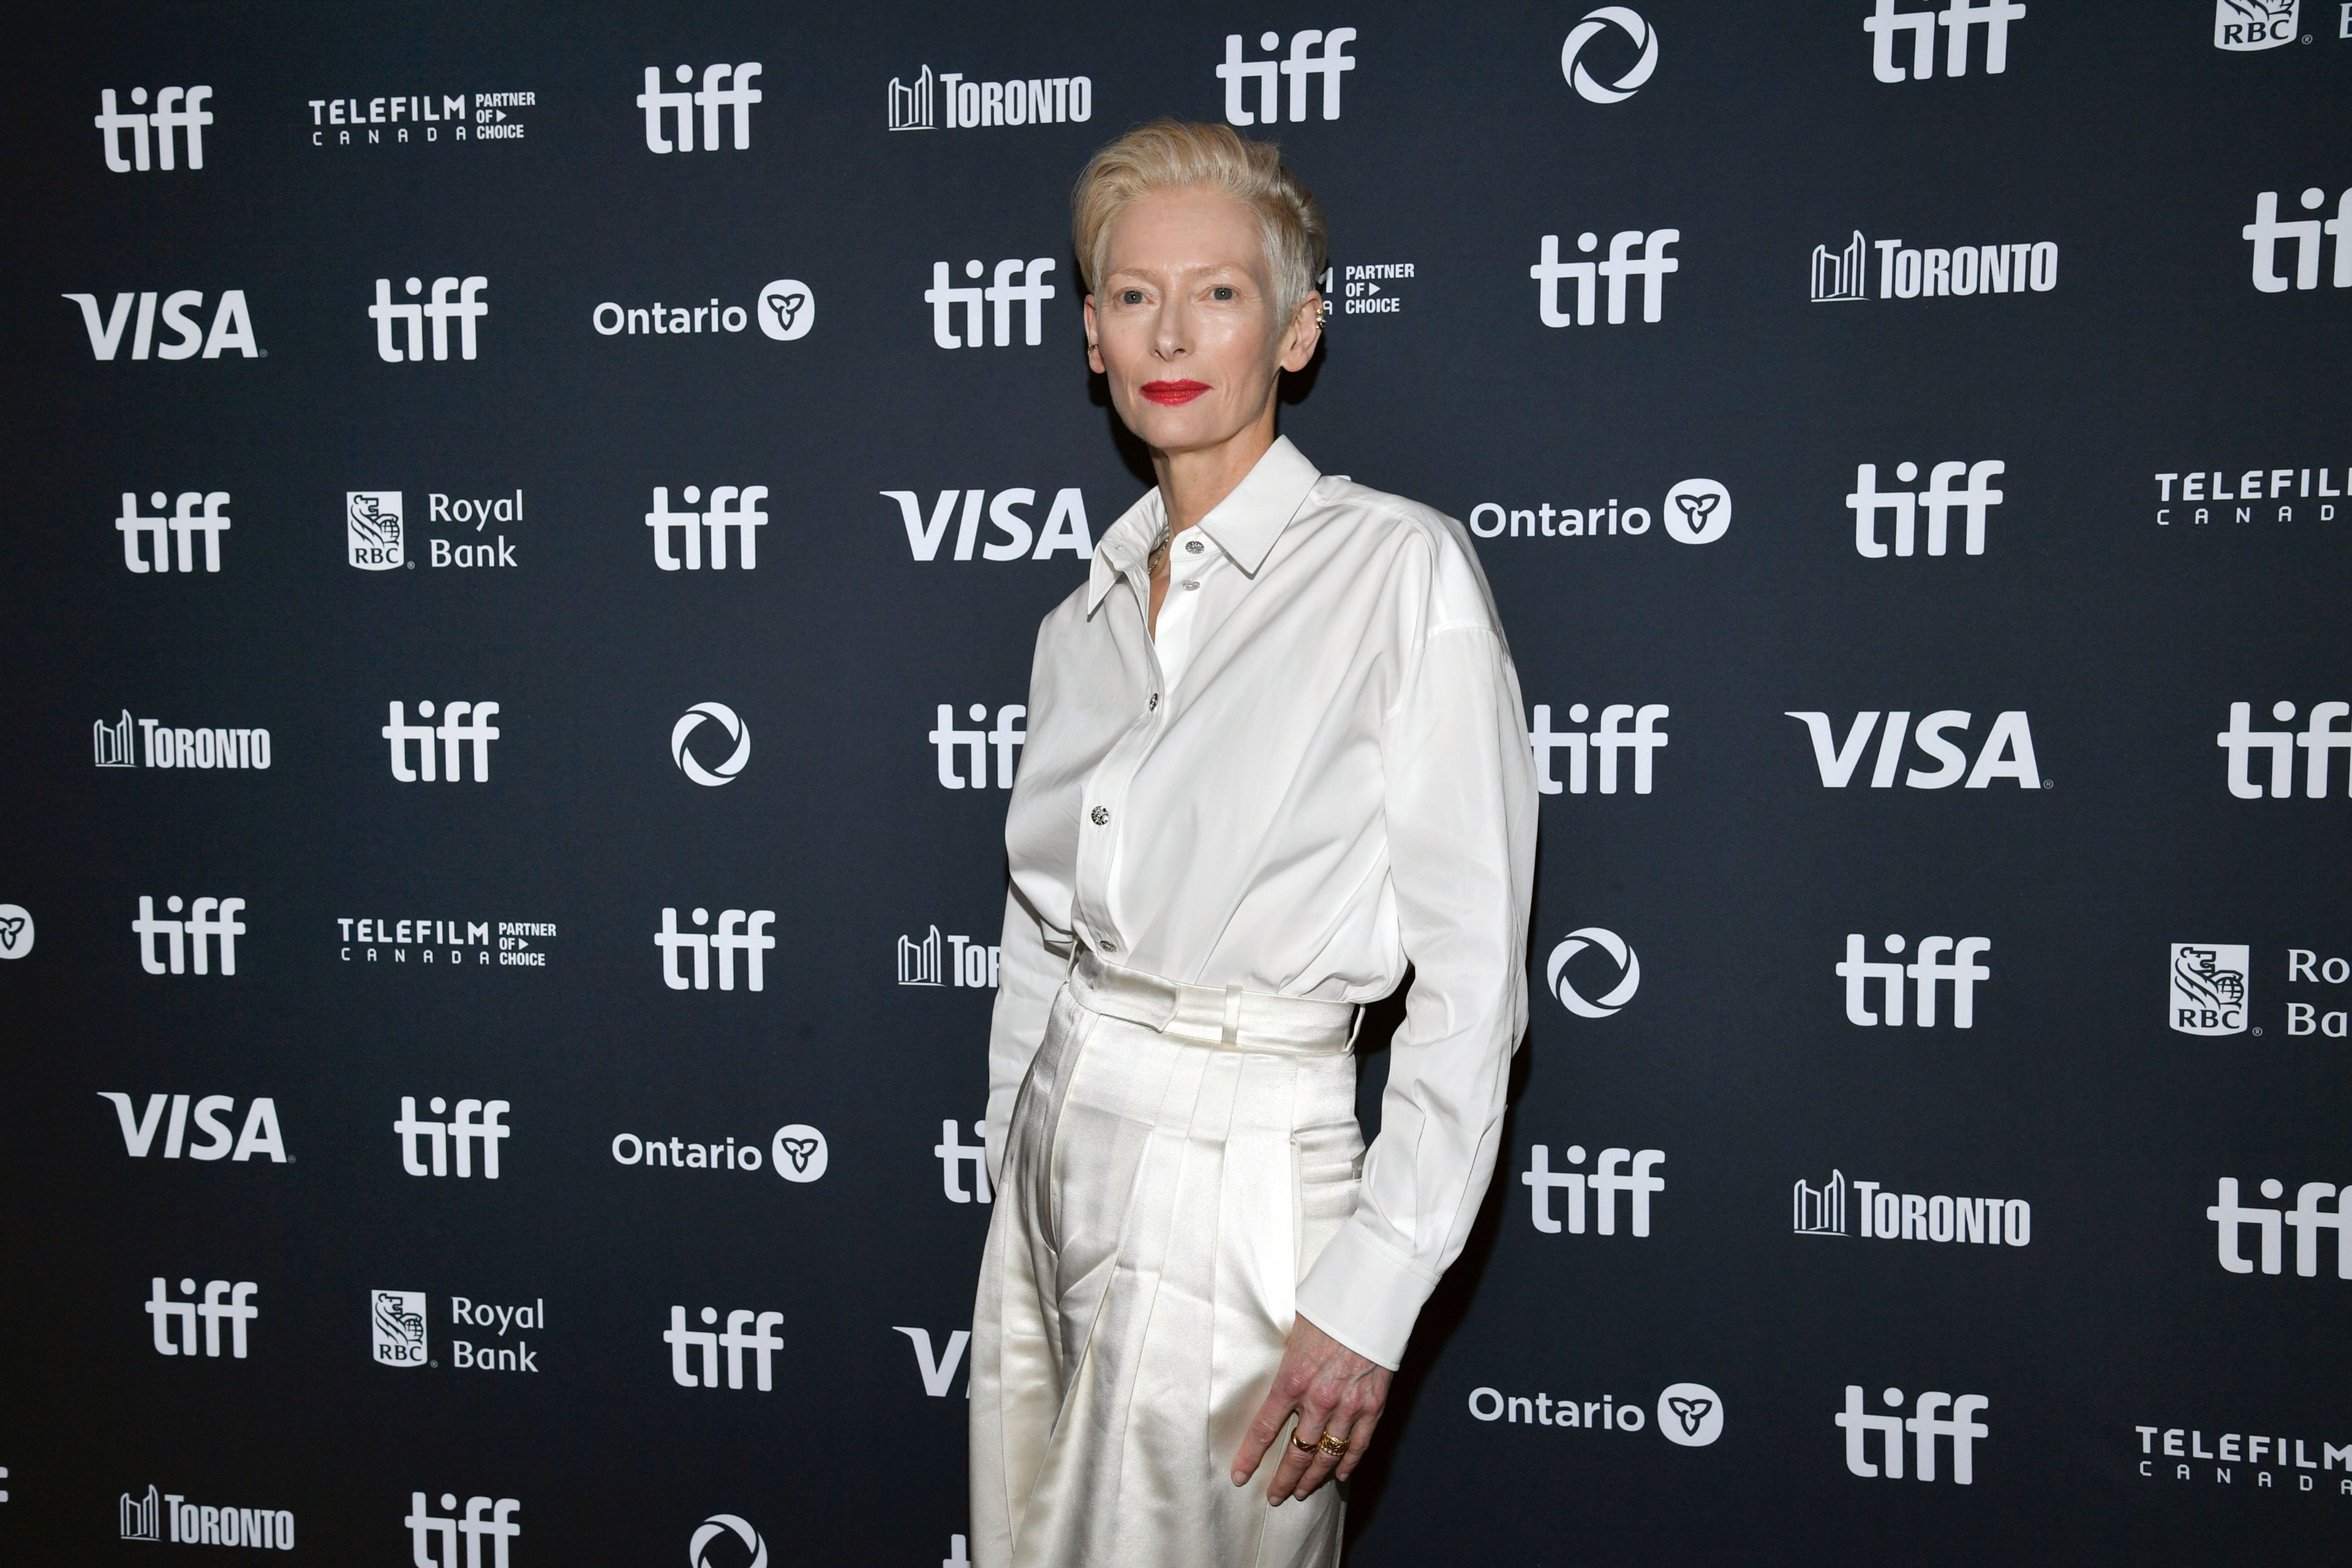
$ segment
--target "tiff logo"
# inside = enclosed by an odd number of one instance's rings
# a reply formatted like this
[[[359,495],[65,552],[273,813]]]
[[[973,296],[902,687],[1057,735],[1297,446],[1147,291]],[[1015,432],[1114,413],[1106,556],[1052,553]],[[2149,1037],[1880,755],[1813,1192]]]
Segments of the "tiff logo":
[[[1927,713],[1913,730],[1909,710],[1888,710],[1868,787],[1892,788],[1901,765],[1906,731],[1920,752],[1938,764],[1932,772],[1913,765],[1902,774],[1906,788],[1941,789],[1960,782],[1969,789],[1984,789],[1996,778],[2011,778],[2022,789],[2043,788],[2026,711],[2007,710],[1997,715],[1972,766],[1964,750],[1945,737],[1952,731],[1966,732],[1973,719],[1966,710],[1947,710]],[[1790,710],[1784,714],[1806,725],[1823,788],[1843,789],[1853,782],[1881,714],[1878,710],[1861,710],[1847,728],[1843,741],[1837,740],[1829,714],[1819,710]]]
[[[1566,1233],[1575,1235],[1586,1234],[1587,1194],[1591,1194],[1598,1211],[1594,1232],[1604,1237],[1616,1234],[1616,1194],[1622,1191],[1630,1195],[1631,1235],[1638,1238],[1651,1236],[1650,1197],[1664,1189],[1664,1178],[1652,1174],[1666,1156],[1654,1148],[1635,1152],[1622,1146],[1600,1150],[1595,1170],[1589,1174],[1571,1169],[1557,1173],[1550,1170],[1548,1146],[1532,1145],[1530,1168],[1519,1178],[1531,1191],[1531,1221],[1538,1233],[1560,1234],[1564,1222],[1551,1211],[1551,1193],[1556,1189],[1567,1190]],[[1570,1145],[1564,1158],[1570,1168],[1581,1164],[1587,1154],[1582,1145]],[[1633,1170],[1623,1169],[1630,1158]]]
[[[490,742],[500,738],[503,731],[488,721],[501,710],[499,702],[448,701],[444,707],[440,725],[406,723],[404,703],[395,700],[389,702],[389,720],[379,732],[389,742],[391,773],[397,782],[460,782],[460,747],[470,747],[473,782],[488,782],[488,752]],[[419,717],[428,720],[434,717],[436,704],[427,700],[417,704]],[[411,742],[415,742],[416,762],[411,763]]]
[[[667,486],[653,487],[653,510],[646,515],[646,524],[652,532],[656,565],[665,572],[704,570],[704,541],[708,533],[709,570],[728,570],[728,534],[734,532],[740,570],[757,569],[756,531],[767,525],[770,518],[758,505],[770,495],[770,487],[724,485],[712,487],[707,510],[671,511]],[[684,503],[690,509],[702,503],[701,488],[690,485],[679,491]]]
[[[1654,787],[1654,753],[1669,743],[1669,737],[1655,726],[1669,715],[1668,704],[1619,704],[1604,705],[1596,731],[1555,731],[1550,728],[1552,710],[1549,704],[1535,704],[1528,736],[1537,770],[1539,793],[1583,795],[1588,792],[1588,756],[1598,756],[1599,794],[1619,794],[1621,752],[1632,752],[1632,794],[1649,795]],[[1553,752],[1563,748],[1570,753],[1566,783],[1554,776]],[[1589,706],[1579,701],[1567,710],[1570,723],[1584,723],[1591,716]]]
[[[1052,257],[1024,260],[1015,258],[996,262],[992,282],[984,288],[977,282],[986,269],[983,261],[972,258],[964,265],[965,277],[975,281],[969,287],[951,287],[949,262],[933,262],[931,287],[922,296],[933,308],[934,343],[944,349],[990,346],[990,337],[983,330],[982,304],[991,306],[994,347],[1010,346],[1012,309],[1017,302],[1024,310],[1024,342],[1030,347],[1042,343],[1042,304],[1058,295],[1056,289],[1044,279],[1057,267]],[[961,306],[964,311],[961,333],[958,333],[955,311]]]
[[[944,938],[951,951],[942,963],[941,934],[935,924],[922,941],[902,936],[898,944],[898,984],[938,987],[945,982],[960,988],[992,989],[997,986],[1002,948],[957,934]]]
[[[411,1176],[447,1176],[449,1147],[454,1145],[457,1177],[463,1179],[473,1176],[473,1151],[479,1144],[482,1178],[494,1181],[499,1178],[499,1144],[510,1136],[510,1129],[499,1121],[511,1108],[509,1100],[459,1099],[448,1121],[420,1121],[414,1096],[402,1096],[399,1116],[392,1127],[401,1140],[403,1169]],[[437,1119],[449,1108],[442,1097],[429,1099],[427,1109]],[[430,1144],[429,1165],[418,1153],[419,1139]]]
[[[1018,509],[1034,506],[1038,492],[1026,487],[1002,490],[991,500],[985,489],[940,490],[926,521],[918,492],[889,490],[877,492],[897,503],[913,559],[923,563],[939,559],[952,519],[956,523],[952,560],[972,561],[984,504],[988,522],[1004,536],[979,547],[982,557],[990,561],[1045,560],[1066,549],[1081,560],[1091,560],[1094,548],[1081,490],[1073,487],[1057,490],[1042,527],[1035,527]]]
[[[2336,289],[2352,288],[2352,187],[2339,196],[2334,216],[2324,221],[2315,218],[2282,222],[2278,218],[2278,192],[2268,191],[2258,194],[2254,221],[2242,228],[2242,237],[2252,243],[2252,279],[2256,289],[2269,294],[2286,291],[2290,280],[2276,270],[2278,242],[2290,240],[2296,249],[2293,287],[2299,290],[2315,289],[2319,285],[2320,249],[2323,232],[2336,240],[2331,283]],[[2327,198],[2322,187],[2305,188],[2298,200],[2304,211],[2317,211]]]
[[[230,1326],[230,1353],[235,1360],[248,1356],[247,1324],[257,1318],[257,1308],[250,1304],[258,1289],[254,1282],[207,1281],[201,1302],[194,1300],[195,1281],[183,1278],[178,1289],[192,1299],[184,1301],[173,1300],[167,1293],[165,1278],[152,1277],[151,1296],[143,1308],[153,1319],[153,1346],[162,1356],[197,1356],[197,1321],[201,1317],[204,1326],[204,1356],[215,1359],[221,1355],[221,1325],[226,1321]]]
[[[765,932],[775,918],[773,910],[722,910],[716,932],[678,931],[676,907],[664,907],[662,929],[655,934],[654,943],[663,951],[663,980],[669,990],[710,989],[710,955],[714,948],[718,953],[719,990],[735,990],[737,953],[744,955],[747,990],[759,993],[764,989],[762,952],[775,949],[776,940]],[[709,910],[699,906],[691,910],[691,921],[698,929],[709,923]],[[691,979],[681,971],[680,952],[692,952]]]
[[[1215,74],[1224,84],[1225,117],[1232,125],[1246,127],[1256,123],[1279,124],[1283,120],[1277,95],[1278,78],[1288,79],[1288,119],[1295,123],[1307,121],[1309,78],[1321,77],[1320,118],[1331,121],[1340,118],[1342,74],[1356,68],[1357,60],[1342,51],[1358,35],[1357,28],[1346,27],[1328,30],[1308,29],[1291,35],[1287,58],[1244,61],[1243,35],[1226,35],[1224,61],[1215,68]],[[1281,48],[1281,35],[1269,30],[1259,35],[1258,47],[1270,52]],[[1254,79],[1259,88],[1255,113],[1246,100],[1245,88]]]
[[[2231,702],[2229,729],[2216,735],[2217,745],[2229,753],[2228,787],[2234,798],[2263,799],[2265,787],[2252,775],[2252,752],[2262,749],[2271,753],[2266,792],[2271,798],[2286,798],[2292,794],[2296,748],[2305,751],[2305,795],[2315,800],[2326,796],[2333,752],[2341,750],[2352,754],[2352,731],[2338,731],[2336,722],[2352,715],[2352,705],[2340,701],[2314,703],[2304,731],[2252,730],[2250,702]],[[2282,723],[2292,721],[2297,710],[2294,703],[2282,700],[2272,705],[2273,719]],[[2347,759],[2347,793],[2352,795],[2352,759]]]
[[[174,171],[177,139],[184,137],[188,170],[204,168],[203,128],[215,123],[215,116],[202,105],[214,95],[211,86],[186,87],[168,87],[157,89],[152,111],[136,112],[148,103],[148,90],[142,87],[131,89],[129,98],[134,112],[121,111],[115,89],[101,89],[100,111],[92,122],[101,132],[106,167],[116,174],[151,170],[150,131],[153,131],[154,165],[164,171]],[[126,132],[131,152],[127,159],[122,152]]]
[[[950,1334],[943,1354],[935,1354],[929,1330],[922,1327],[894,1326],[893,1331],[907,1336],[914,1348],[926,1395],[936,1398],[947,1397],[955,1373],[962,1359],[971,1337],[969,1331],[956,1330]]]
[[[1878,466],[1866,462],[1857,466],[1854,490],[1844,497],[1845,506],[1854,513],[1854,543],[1858,553],[1873,560],[1889,555],[1889,544],[1878,536],[1879,513],[1891,514],[1893,555],[1912,557],[1917,545],[1917,518],[1925,513],[1927,555],[1940,556],[1948,554],[1951,515],[1957,510],[1962,514],[1964,552],[1972,556],[1984,554],[1988,510],[2004,500],[2004,492],[1990,488],[1985,481],[2006,471],[2003,460],[1940,461],[1932,468],[1927,490],[1877,490]],[[1895,467],[1895,479],[1907,484],[1918,477],[1918,465],[1906,460]],[[1950,481],[1964,476],[1965,487],[1955,490]]]
[[[2003,74],[2007,68],[2008,25],[2025,16],[2028,8],[2015,0],[1948,0],[1941,11],[1896,12],[1896,0],[1877,0],[1875,12],[1862,22],[1863,28],[1873,36],[1873,69],[1877,81],[1887,83],[1926,79],[1933,75],[1936,29],[1939,21],[1947,33],[1946,74],[1953,79],[1967,75],[1972,29],[1984,27],[1984,73]],[[1908,72],[1898,58],[1898,34],[1912,34]]]
[[[1662,320],[1664,275],[1680,270],[1680,260],[1664,255],[1666,247],[1681,239],[1679,229],[1663,228],[1653,231],[1629,230],[1612,234],[1607,260],[1560,261],[1558,235],[1543,235],[1539,260],[1529,268],[1529,276],[1538,283],[1538,317],[1547,329],[1592,325],[1597,323],[1596,300],[1598,279],[1607,279],[1607,323],[1625,322],[1628,279],[1638,277],[1642,279],[1643,321],[1654,323]],[[1598,234],[1588,230],[1577,236],[1577,249],[1589,255],[1598,247]],[[1572,279],[1577,283],[1572,307],[1563,309],[1560,299],[1561,282]]]
[[[762,91],[751,84],[764,68],[757,61],[733,65],[715,64],[704,68],[699,90],[664,91],[659,68],[651,65],[644,68],[644,89],[635,100],[646,114],[646,140],[648,150],[657,154],[697,150],[694,109],[700,108],[702,151],[720,151],[720,110],[731,110],[732,149],[741,151],[750,147],[750,109],[763,100]],[[675,68],[675,79],[683,87],[694,80],[693,68],[683,63]],[[675,137],[663,120],[674,115]]]
[[[674,1304],[670,1309],[670,1325],[662,1337],[671,1348],[672,1380],[681,1387],[719,1387],[718,1356],[722,1347],[726,1353],[728,1388],[738,1391],[744,1387],[744,1356],[747,1350],[756,1356],[756,1385],[759,1392],[772,1392],[772,1355],[785,1342],[775,1332],[785,1321],[780,1311],[730,1310],[723,1331],[689,1331],[687,1326],[687,1308]],[[717,1310],[707,1307],[699,1310],[699,1321],[708,1326],[718,1322]],[[699,1359],[698,1374],[692,1363],[697,1352]]]
[[[198,898],[191,901],[186,920],[156,919],[152,895],[141,895],[138,916],[131,927],[139,939],[141,964],[145,973],[155,975],[185,973],[191,962],[194,974],[208,975],[210,952],[216,943],[222,976],[236,975],[236,938],[247,931],[235,916],[247,905],[243,898]],[[182,897],[174,895],[165,899],[166,911],[177,915],[183,908]],[[158,937],[163,940],[169,962],[156,951]]]
[[[1025,742],[1025,705],[1006,705],[996,710],[993,729],[956,729],[953,706],[940,703],[937,708],[937,726],[928,737],[937,749],[937,779],[941,787],[952,790],[990,788],[988,757],[992,744],[996,758],[995,788],[1011,789],[1016,766],[1015,754]],[[971,704],[967,711],[974,724],[987,724],[990,711],[984,704]],[[959,752],[969,753],[969,781],[959,769]]]
[[[2303,1278],[2316,1277],[2321,1231],[2336,1232],[2336,1274],[2339,1279],[2352,1279],[2352,1212],[2345,1202],[2352,1188],[2317,1182],[2305,1182],[2297,1186],[2295,1208],[2284,1214],[2277,1208],[2241,1205],[2239,1179],[2226,1176],[2218,1180],[2217,1202],[2206,1209],[2206,1217],[2218,1225],[2217,1255],[2223,1268],[2236,1274],[2252,1273],[2257,1266],[2241,1251],[2242,1230],[2251,1225],[2258,1229],[2260,1272],[2270,1276],[2283,1272],[2283,1225],[2296,1230],[2296,1273]],[[2284,1195],[2284,1183],[2274,1178],[2260,1182],[2260,1195],[2275,1202]],[[2324,1205],[2331,1196],[2336,1200],[2333,1210]]]
[[[234,1138],[221,1117],[234,1114],[236,1100],[225,1095],[152,1094],[143,1110],[134,1116],[131,1095],[118,1091],[97,1091],[114,1107],[129,1157],[147,1159],[159,1130],[165,1135],[160,1157],[171,1161],[185,1157],[204,1163],[228,1158],[239,1163],[265,1154],[272,1163],[289,1162],[273,1099],[261,1096],[252,1100],[239,1132]],[[194,1125],[206,1141],[192,1144],[184,1142],[193,1108]]]
[[[465,1543],[463,1568],[485,1568],[482,1543],[486,1538],[492,1543],[488,1568],[510,1568],[509,1542],[521,1534],[520,1524],[513,1521],[520,1507],[518,1500],[478,1496],[467,1498],[463,1518],[455,1517],[457,1502],[454,1494],[441,1493],[439,1504],[451,1517],[436,1517],[428,1510],[426,1494],[413,1491],[411,1512],[402,1522],[412,1530],[412,1562],[415,1568],[460,1568],[458,1540],[462,1534]]]
[[[96,295],[89,293],[64,293],[79,306],[95,360],[110,362],[116,358],[127,327],[131,331],[131,360],[183,361],[202,353],[203,359],[215,359],[233,347],[245,358],[261,358],[243,289],[224,290],[209,331],[200,329],[186,312],[203,307],[203,291],[181,289],[160,299],[163,322],[177,334],[174,341],[158,345],[152,341],[159,302],[159,291],[120,292],[102,322]],[[131,305],[137,300],[136,326],[131,328]]]
[[[221,569],[221,535],[233,526],[221,509],[230,502],[229,492],[179,492],[171,516],[141,514],[135,492],[122,492],[122,510],[114,525],[122,535],[124,564],[134,574],[170,574],[175,555],[179,573],[194,573],[195,535],[203,535],[203,571],[216,574]],[[166,501],[165,492],[152,492],[148,502],[161,511]],[[167,530],[173,548],[167,549]]]
[[[993,1202],[986,1164],[984,1142],[961,1143],[959,1123],[952,1119],[941,1120],[941,1142],[931,1151],[942,1163],[942,1191],[949,1201],[961,1205],[976,1202],[985,1205]],[[971,1186],[968,1192],[962,1179],[962,1167],[968,1163],[971,1168]],[[977,1121],[970,1125],[976,1138],[983,1137],[984,1124]]]
[[[1844,1408],[1834,1416],[1834,1424],[1845,1431],[1845,1456],[1848,1470],[1856,1477],[1875,1478],[1883,1474],[1890,1479],[1905,1477],[1905,1430],[1914,1435],[1916,1479],[1931,1482],[1937,1479],[1938,1438],[1949,1439],[1952,1481],[1958,1486],[1973,1484],[1972,1441],[1988,1436],[1990,1429],[1974,1418],[1990,1405],[1985,1395],[1923,1392],[1916,1397],[1913,1415],[1864,1414],[1864,1389],[1851,1384],[1844,1388]],[[1902,1391],[1890,1387],[1882,1391],[1882,1403],[1898,1413],[1903,1407]],[[1868,1456],[1867,1436],[1874,1430],[1881,1435],[1881,1463],[1873,1463]]]
[[[1916,1024],[1922,1028],[1937,1026],[1938,985],[1948,981],[1951,988],[1951,1025],[1958,1029],[1972,1028],[1975,983],[1990,978],[1990,971],[1975,961],[1992,945],[1989,938],[1933,936],[1920,938],[1913,963],[1867,961],[1863,934],[1848,933],[1844,958],[1833,972],[1845,982],[1845,1009],[1848,1021],[1860,1026],[1877,1026],[1883,1021],[1888,1027],[1905,1025],[1905,977],[1916,983]],[[1870,1010],[1868,988],[1873,980],[1881,984],[1882,1013]],[[1891,934],[1884,939],[1885,951],[1893,955],[1906,952],[1904,937]]]
[[[448,359],[448,323],[453,318],[459,322],[460,358],[468,362],[477,359],[477,322],[488,315],[490,307],[478,296],[487,287],[487,277],[477,275],[461,279],[446,276],[435,279],[429,302],[394,305],[389,279],[374,279],[375,298],[367,313],[376,323],[376,346],[380,358],[386,363],[419,362],[425,357],[422,344],[423,324],[428,317],[432,324],[432,358],[438,363]],[[404,291],[413,299],[423,291],[419,277],[406,278]],[[395,336],[395,325],[404,326],[404,342]]]

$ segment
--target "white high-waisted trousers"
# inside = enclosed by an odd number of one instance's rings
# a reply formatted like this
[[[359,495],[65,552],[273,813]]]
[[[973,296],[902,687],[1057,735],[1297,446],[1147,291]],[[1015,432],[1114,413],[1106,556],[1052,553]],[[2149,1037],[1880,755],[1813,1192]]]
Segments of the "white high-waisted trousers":
[[[1286,1427],[1248,1484],[1234,1487],[1229,1470],[1269,1389],[1295,1318],[1295,1287],[1352,1210],[1364,1148],[1355,1112],[1354,1005],[1188,986],[1104,963],[1083,948],[1060,994],[1012,1116],[975,1305],[971,1381],[971,1560],[975,1568],[1336,1568],[1345,1503],[1336,1484],[1274,1509],[1264,1495],[1290,1440]]]

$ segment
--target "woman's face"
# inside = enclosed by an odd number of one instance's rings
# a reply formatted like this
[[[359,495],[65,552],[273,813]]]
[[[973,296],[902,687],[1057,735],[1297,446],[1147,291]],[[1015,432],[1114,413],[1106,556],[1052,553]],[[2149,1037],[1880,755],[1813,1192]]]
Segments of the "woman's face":
[[[1304,368],[1319,336],[1319,295],[1311,295],[1290,319],[1278,321],[1257,217],[1244,202],[1212,190],[1181,189],[1149,193],[1127,204],[1111,224],[1098,290],[1085,302],[1090,365],[1107,376],[1114,405],[1130,430],[1157,452],[1171,453],[1214,447],[1269,416],[1278,371]]]

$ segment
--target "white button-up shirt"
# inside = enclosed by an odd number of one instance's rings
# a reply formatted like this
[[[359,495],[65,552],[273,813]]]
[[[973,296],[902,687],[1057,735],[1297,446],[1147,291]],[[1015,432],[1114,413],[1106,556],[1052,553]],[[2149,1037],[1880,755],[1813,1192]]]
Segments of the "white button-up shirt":
[[[1358,1353],[1393,1369],[1437,1278],[1460,1252],[1495,1164],[1510,1059],[1527,1023],[1526,959],[1538,798],[1518,684],[1486,580],[1461,524],[1428,508],[1319,472],[1281,438],[1224,500],[1175,541],[1156,641],[1148,626],[1149,553],[1166,519],[1156,488],[1128,510],[1097,543],[1089,581],[1045,618],[1035,647],[1024,753],[1010,802],[1006,837],[1011,879],[992,1034],[985,1138],[992,1175],[1001,1174],[1007,1123],[1076,939],[1118,963],[1187,984],[1343,1002],[1378,1001],[1415,973],[1354,1214],[1299,1285],[1297,1310]]]

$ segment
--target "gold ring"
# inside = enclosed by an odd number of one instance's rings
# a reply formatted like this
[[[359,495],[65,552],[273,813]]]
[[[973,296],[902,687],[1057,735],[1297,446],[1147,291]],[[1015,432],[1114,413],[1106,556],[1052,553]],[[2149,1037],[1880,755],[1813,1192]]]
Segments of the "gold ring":
[[[1327,1431],[1319,1438],[1315,1446],[1322,1453],[1335,1457],[1344,1454],[1349,1447],[1348,1439],[1335,1437]]]
[[[1306,1439],[1295,1431],[1291,1439],[1293,1447],[1301,1451],[1311,1454],[1318,1451],[1323,1439],[1313,1440]]]

